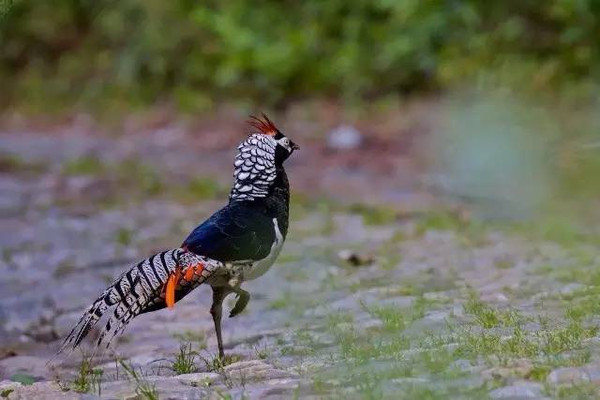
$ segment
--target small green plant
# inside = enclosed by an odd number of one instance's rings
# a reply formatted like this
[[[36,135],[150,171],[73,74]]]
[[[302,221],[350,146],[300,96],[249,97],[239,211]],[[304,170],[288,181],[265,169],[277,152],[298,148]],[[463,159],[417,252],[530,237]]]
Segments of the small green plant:
[[[116,239],[115,237],[117,243],[123,246],[128,246],[131,244],[132,240],[132,235],[133,233],[131,229],[125,228],[121,228],[117,231],[116,235]]]
[[[65,175],[98,175],[106,172],[108,167],[100,161],[97,157],[89,156],[83,156],[70,160],[64,164],[62,171]]]
[[[588,327],[584,326],[581,320],[572,320],[565,326],[560,326],[551,330],[546,324],[542,325],[542,329],[536,334],[541,342],[541,351],[547,355],[556,355],[569,350],[580,349],[584,340],[588,338],[595,337],[598,333],[599,327],[595,326]]]
[[[390,208],[384,207],[377,207],[360,203],[350,205],[349,212],[363,216],[363,221],[365,225],[380,225],[387,224],[391,223],[395,221],[397,217],[397,212]]]
[[[498,326],[511,327],[515,327],[525,320],[520,314],[519,312],[513,309],[503,310],[497,310],[479,299],[475,291],[470,291],[468,298],[463,307],[465,312],[473,316],[477,324],[486,329],[493,328]]]
[[[258,359],[268,359],[271,353],[266,344],[264,344],[264,345],[260,347],[257,345],[254,346],[254,351]]]
[[[600,391],[597,385],[593,383],[584,382],[571,385],[562,385],[551,391],[550,392],[553,398],[560,399],[589,399],[598,398],[600,395]]]
[[[273,300],[269,302],[268,307],[273,310],[278,310],[287,308],[290,304],[290,299],[289,295],[285,295],[277,299]]]
[[[199,356],[198,352],[192,350],[192,346],[191,343],[182,343],[179,348],[179,352],[175,356],[175,358],[171,365],[171,369],[178,375],[192,373],[197,372],[198,368],[196,362]]]
[[[217,182],[211,179],[207,178],[194,178],[187,184],[186,191],[189,195],[191,197],[196,200],[203,199],[210,199],[214,198],[219,195],[222,191],[220,187]]]
[[[223,358],[216,356],[209,360],[203,359],[206,365],[208,370],[214,372],[221,372],[225,366],[239,361],[243,358],[239,355],[233,354],[226,354]]]
[[[136,384],[136,394],[140,397],[145,400],[159,400],[158,392],[154,384],[150,383],[142,376],[141,372],[135,370],[135,369],[132,365],[127,363],[123,360],[118,360],[119,363],[129,377],[133,379]]]
[[[533,368],[528,374],[528,378],[539,382],[546,382],[546,379],[548,375],[551,371],[551,367],[547,365],[543,364],[536,364]]]
[[[12,381],[21,383],[21,384],[26,386],[35,383],[35,379],[33,376],[23,373],[17,373],[13,375],[12,375],[10,379]]]
[[[16,154],[0,153],[0,172],[8,173],[21,172],[25,172],[38,173],[44,171],[45,168],[42,164],[29,162],[23,159]]]
[[[78,370],[78,374],[72,383],[67,387],[72,390],[81,393],[88,393],[90,392],[97,393],[99,397],[101,394],[101,384],[103,373],[102,369],[92,367],[92,358],[84,354]]]
[[[75,272],[77,269],[76,267],[71,260],[65,260],[59,264],[53,273],[53,277],[59,279],[64,277],[70,274]]]

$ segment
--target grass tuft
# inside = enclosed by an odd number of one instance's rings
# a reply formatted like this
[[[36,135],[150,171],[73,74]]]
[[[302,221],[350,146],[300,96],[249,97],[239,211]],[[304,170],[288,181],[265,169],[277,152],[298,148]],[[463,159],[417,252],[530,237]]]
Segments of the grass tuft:
[[[101,397],[101,386],[103,374],[103,370],[99,368],[92,368],[92,357],[87,355],[83,354],[81,362],[79,366],[77,375],[73,381],[65,384],[59,381],[57,382],[62,391],[67,391],[72,390],[79,393],[94,393]]]
[[[158,393],[155,385],[147,381],[141,373],[141,372],[136,370],[131,364],[127,363],[123,360],[118,360],[119,363],[129,377],[136,383],[136,387],[135,391],[138,396],[145,400],[159,400]]]
[[[192,346],[191,343],[182,343],[179,348],[179,352],[175,356],[175,358],[171,365],[171,369],[178,375],[191,373],[195,373],[199,370],[197,366],[196,362],[199,356],[198,352],[192,350]]]

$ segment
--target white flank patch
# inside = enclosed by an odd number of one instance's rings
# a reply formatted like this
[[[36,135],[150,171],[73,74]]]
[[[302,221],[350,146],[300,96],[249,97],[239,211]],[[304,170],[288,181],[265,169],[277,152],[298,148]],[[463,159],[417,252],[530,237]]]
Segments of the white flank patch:
[[[277,219],[273,218],[274,229],[276,238],[275,237],[275,241],[272,245],[270,253],[265,258],[254,263],[254,264],[244,275],[244,280],[252,280],[257,278],[261,276],[268,271],[271,266],[273,265],[281,250],[284,242],[283,237],[279,228]]]

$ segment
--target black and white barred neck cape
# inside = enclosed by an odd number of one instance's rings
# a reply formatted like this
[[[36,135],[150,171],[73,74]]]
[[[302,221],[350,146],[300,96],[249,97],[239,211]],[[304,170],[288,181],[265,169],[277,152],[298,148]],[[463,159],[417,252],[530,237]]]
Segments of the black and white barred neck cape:
[[[277,143],[275,139],[271,136],[262,134],[251,134],[247,139],[238,146],[234,164],[234,175],[235,182],[229,197],[232,200],[252,200],[256,198],[265,198],[268,194],[270,185],[277,177],[275,161],[275,155]]]

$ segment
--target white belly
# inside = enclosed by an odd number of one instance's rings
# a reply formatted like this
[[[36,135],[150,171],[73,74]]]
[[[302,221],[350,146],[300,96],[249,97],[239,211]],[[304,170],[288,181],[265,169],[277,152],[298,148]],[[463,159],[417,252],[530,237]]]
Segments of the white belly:
[[[261,276],[268,271],[271,266],[273,265],[281,250],[284,242],[283,237],[278,226],[277,218],[273,218],[274,229],[275,233],[276,239],[271,248],[270,252],[267,257],[263,259],[253,263],[248,270],[244,272],[244,280],[252,280],[257,278]]]

